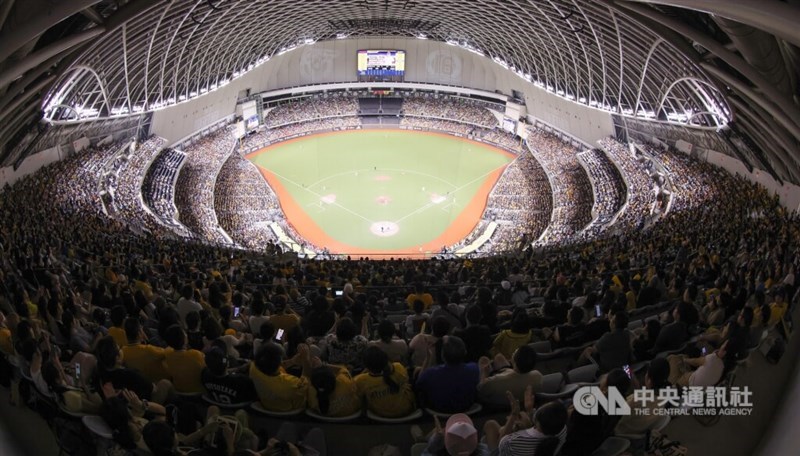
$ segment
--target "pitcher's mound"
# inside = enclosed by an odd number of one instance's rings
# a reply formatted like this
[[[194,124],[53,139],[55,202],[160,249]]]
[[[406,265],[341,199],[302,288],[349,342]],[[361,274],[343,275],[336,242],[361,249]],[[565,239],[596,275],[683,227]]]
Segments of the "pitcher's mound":
[[[321,197],[320,199],[323,203],[330,204],[331,204],[335,203],[336,199],[336,195],[334,194],[329,194]]]
[[[374,178],[374,179],[379,182],[383,182],[391,180],[391,177],[386,175],[379,175]]]
[[[370,228],[371,232],[377,236],[386,237],[392,236],[396,234],[399,230],[399,226],[395,223],[386,221],[380,221],[372,224]]]
[[[375,201],[380,205],[384,205],[383,206],[387,205],[391,202],[391,198],[388,196],[382,195],[377,197]]]

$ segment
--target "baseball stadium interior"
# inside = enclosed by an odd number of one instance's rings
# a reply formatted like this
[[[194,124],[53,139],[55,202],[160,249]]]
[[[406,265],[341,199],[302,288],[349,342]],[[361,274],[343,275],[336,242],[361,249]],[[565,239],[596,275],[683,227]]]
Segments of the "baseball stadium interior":
[[[800,336],[792,330],[798,315],[800,248],[800,1],[787,0],[0,0],[0,455],[164,455],[575,456],[791,455],[800,449]]]

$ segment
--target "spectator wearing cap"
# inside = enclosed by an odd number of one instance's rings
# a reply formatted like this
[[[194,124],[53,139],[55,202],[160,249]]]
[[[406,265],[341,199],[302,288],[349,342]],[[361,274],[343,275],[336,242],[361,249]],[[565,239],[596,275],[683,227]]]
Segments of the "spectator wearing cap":
[[[466,411],[474,402],[477,388],[480,378],[480,373],[477,364],[470,362],[466,362],[466,346],[460,338],[453,336],[444,336],[442,347],[442,357],[445,364],[433,365],[435,347],[430,347],[422,370],[415,386],[423,404],[437,411],[447,413],[456,413]]]
[[[423,452],[421,456],[436,456],[440,455],[459,456],[488,456],[490,453],[488,446],[484,443],[479,442],[478,433],[470,417],[464,414],[459,413],[449,417],[443,430],[439,421],[438,417],[434,416],[435,422],[435,429],[428,442],[428,445]]]
[[[205,354],[205,363],[206,367],[201,373],[201,382],[208,395],[216,402],[226,404],[231,404],[251,402],[257,400],[257,397],[253,382],[249,377],[237,372],[228,372],[228,359],[222,348],[214,347]]]

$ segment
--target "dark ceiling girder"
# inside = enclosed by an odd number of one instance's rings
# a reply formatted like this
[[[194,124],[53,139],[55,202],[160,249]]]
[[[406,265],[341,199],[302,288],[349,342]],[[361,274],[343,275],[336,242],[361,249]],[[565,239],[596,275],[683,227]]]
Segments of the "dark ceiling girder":
[[[14,4],[16,0],[2,0],[0,3],[0,31],[2,31],[3,27]]]
[[[44,79],[18,96],[6,107],[0,108],[0,125],[2,125],[2,121],[14,112],[24,102],[28,101],[33,96],[41,92],[56,80],[56,76],[52,75]],[[38,103],[33,103],[31,104],[35,105]]]
[[[0,75],[0,87],[6,86],[32,68],[53,57],[63,53],[71,48],[98,36],[104,32],[103,27],[99,26],[77,34],[72,35],[49,45],[27,56],[4,70]]]
[[[62,0],[55,2],[49,2],[52,6],[49,10],[38,13],[35,17],[35,19],[23,24],[11,31],[6,30],[0,37],[0,61],[5,60],[16,51],[53,26],[79,12],[102,1],[100,0]]]
[[[760,0],[727,0],[723,1],[715,0],[626,0],[626,2],[672,6],[681,8],[701,11],[720,16],[755,27],[773,34],[782,38],[796,46],[800,46],[800,27],[797,26],[800,19],[800,7],[774,0],[770,1]]]

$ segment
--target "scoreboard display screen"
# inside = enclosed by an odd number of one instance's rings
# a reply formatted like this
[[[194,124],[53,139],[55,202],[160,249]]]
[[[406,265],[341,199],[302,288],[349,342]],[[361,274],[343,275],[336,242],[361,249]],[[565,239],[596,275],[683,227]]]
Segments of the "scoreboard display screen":
[[[405,73],[405,51],[399,50],[358,50],[358,77],[360,81],[402,81]]]

